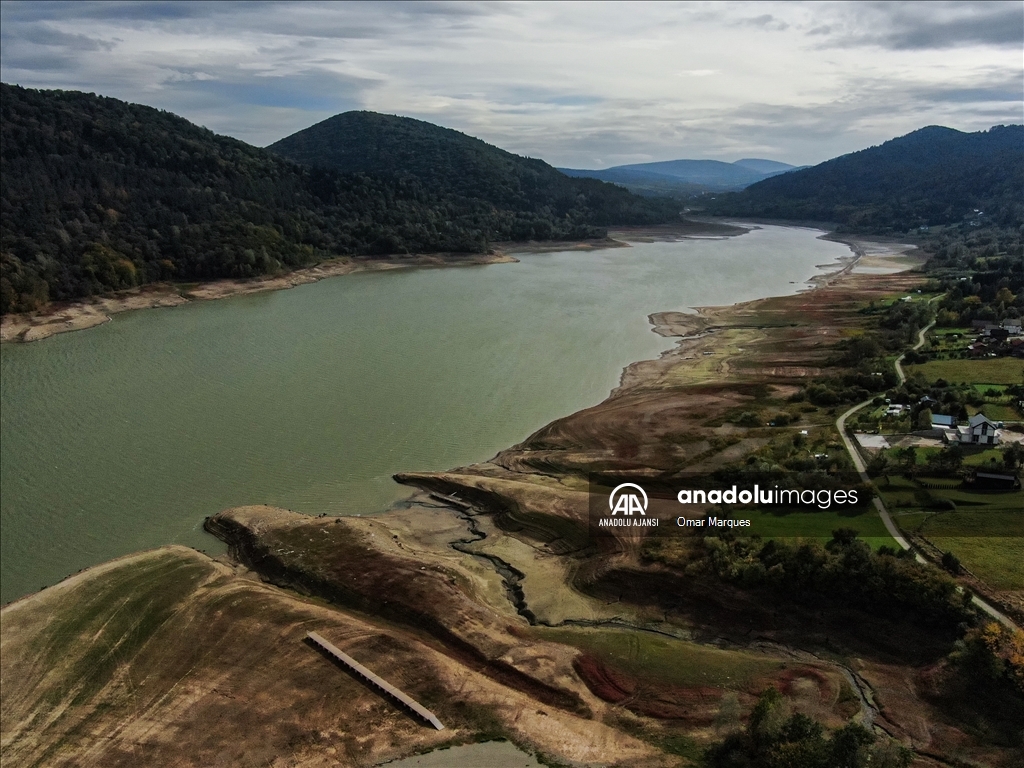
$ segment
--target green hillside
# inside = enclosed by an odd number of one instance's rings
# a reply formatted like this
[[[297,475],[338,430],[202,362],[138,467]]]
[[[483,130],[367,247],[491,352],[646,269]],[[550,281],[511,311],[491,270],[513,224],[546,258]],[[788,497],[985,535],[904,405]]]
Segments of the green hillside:
[[[725,215],[836,222],[843,231],[880,233],[903,232],[921,227],[966,222],[975,226],[1017,226],[1024,220],[1024,125],[998,126],[984,132],[966,133],[938,126],[927,127],[877,146],[830,160],[814,167],[794,171],[759,182],[738,193],[720,196],[710,206],[712,210]]]
[[[564,177],[555,172],[557,191],[548,190],[549,174],[489,174],[492,185],[529,189],[531,202],[502,208],[487,200],[438,188],[438,179],[455,174],[444,154],[420,155],[420,164],[437,168],[435,177],[364,172],[371,169],[335,170],[300,166],[276,154],[212,132],[167,112],[81,92],[32,90],[0,84],[0,312],[33,310],[51,300],[72,299],[160,280],[193,280],[273,274],[341,255],[375,256],[411,252],[481,252],[490,241],[540,237],[558,239],[603,235],[602,225],[664,221],[676,215],[672,203],[646,201],[601,182],[566,201]],[[548,168],[542,163],[515,158],[526,167]],[[477,141],[493,154],[506,154]]]
[[[496,239],[546,239],[559,232],[568,221],[600,226],[631,223],[644,224],[675,219],[679,206],[666,200],[641,199],[618,187],[595,180],[570,178],[541,160],[520,157],[460,132],[410,118],[357,110],[339,114],[270,145],[267,149],[303,165],[415,180],[439,194],[463,204],[482,204],[512,214],[507,226],[502,228]]]

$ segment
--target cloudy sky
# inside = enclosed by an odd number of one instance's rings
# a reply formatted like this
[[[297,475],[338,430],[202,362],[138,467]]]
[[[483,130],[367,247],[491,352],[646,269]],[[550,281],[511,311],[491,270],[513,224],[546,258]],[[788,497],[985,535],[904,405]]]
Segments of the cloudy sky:
[[[164,108],[217,131],[262,146],[343,110],[364,109],[416,117],[469,133],[509,150],[564,166],[592,168],[665,159],[766,157],[798,164],[816,163],[934,123],[969,131],[1024,121],[1024,2],[1004,3],[542,3],[350,2],[346,3],[4,2],[0,8],[0,68],[3,81],[32,87],[79,89]]]

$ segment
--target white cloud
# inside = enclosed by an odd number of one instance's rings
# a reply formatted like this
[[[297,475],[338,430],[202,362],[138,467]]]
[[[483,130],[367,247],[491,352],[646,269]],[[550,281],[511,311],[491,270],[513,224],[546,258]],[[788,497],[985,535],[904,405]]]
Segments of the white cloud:
[[[590,167],[683,157],[735,158],[758,155],[800,164],[815,162],[935,123],[970,131],[1022,119],[1023,64],[1006,21],[1023,7],[1018,3],[943,3],[930,12],[906,4],[784,3],[432,3],[256,4],[158,3],[3,3],[0,60],[5,81],[36,87],[78,88],[169,109],[216,130],[262,146],[342,110],[362,108],[419,117],[470,133],[507,149],[567,166]]]

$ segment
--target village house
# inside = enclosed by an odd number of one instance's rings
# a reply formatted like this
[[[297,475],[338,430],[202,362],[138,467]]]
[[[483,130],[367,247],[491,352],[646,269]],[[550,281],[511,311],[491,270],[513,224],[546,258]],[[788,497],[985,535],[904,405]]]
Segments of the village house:
[[[1022,331],[1022,321],[1018,318],[1004,320],[998,323],[986,320],[978,320],[972,321],[972,327],[975,331],[980,332],[981,336],[994,338],[1000,340],[1004,340],[1008,337],[1021,335]]]
[[[967,426],[957,426],[959,442],[966,444],[989,445],[998,445],[1000,441],[997,424],[979,412],[970,418]]]
[[[1005,327],[993,327],[989,329],[986,329],[985,334],[992,339],[1002,341],[1007,340],[1011,334],[1009,329]]]

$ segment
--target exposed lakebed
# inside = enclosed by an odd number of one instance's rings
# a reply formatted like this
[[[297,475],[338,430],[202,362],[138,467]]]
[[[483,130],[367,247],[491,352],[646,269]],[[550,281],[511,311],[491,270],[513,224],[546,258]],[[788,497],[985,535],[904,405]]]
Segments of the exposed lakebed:
[[[625,365],[670,349],[672,342],[653,333],[647,315],[656,312],[730,303],[800,290],[818,268],[850,254],[846,245],[818,239],[820,231],[765,226],[740,237],[632,244],[632,248],[524,255],[518,264],[354,274],[282,291],[124,314],[99,328],[0,349],[0,600],[7,602],[90,565],[140,549],[174,542],[214,550],[218,544],[201,530],[203,518],[226,507],[263,502],[310,514],[374,514],[409,492],[390,480],[397,471],[440,470],[485,459],[558,417],[599,402],[614,388]]]

